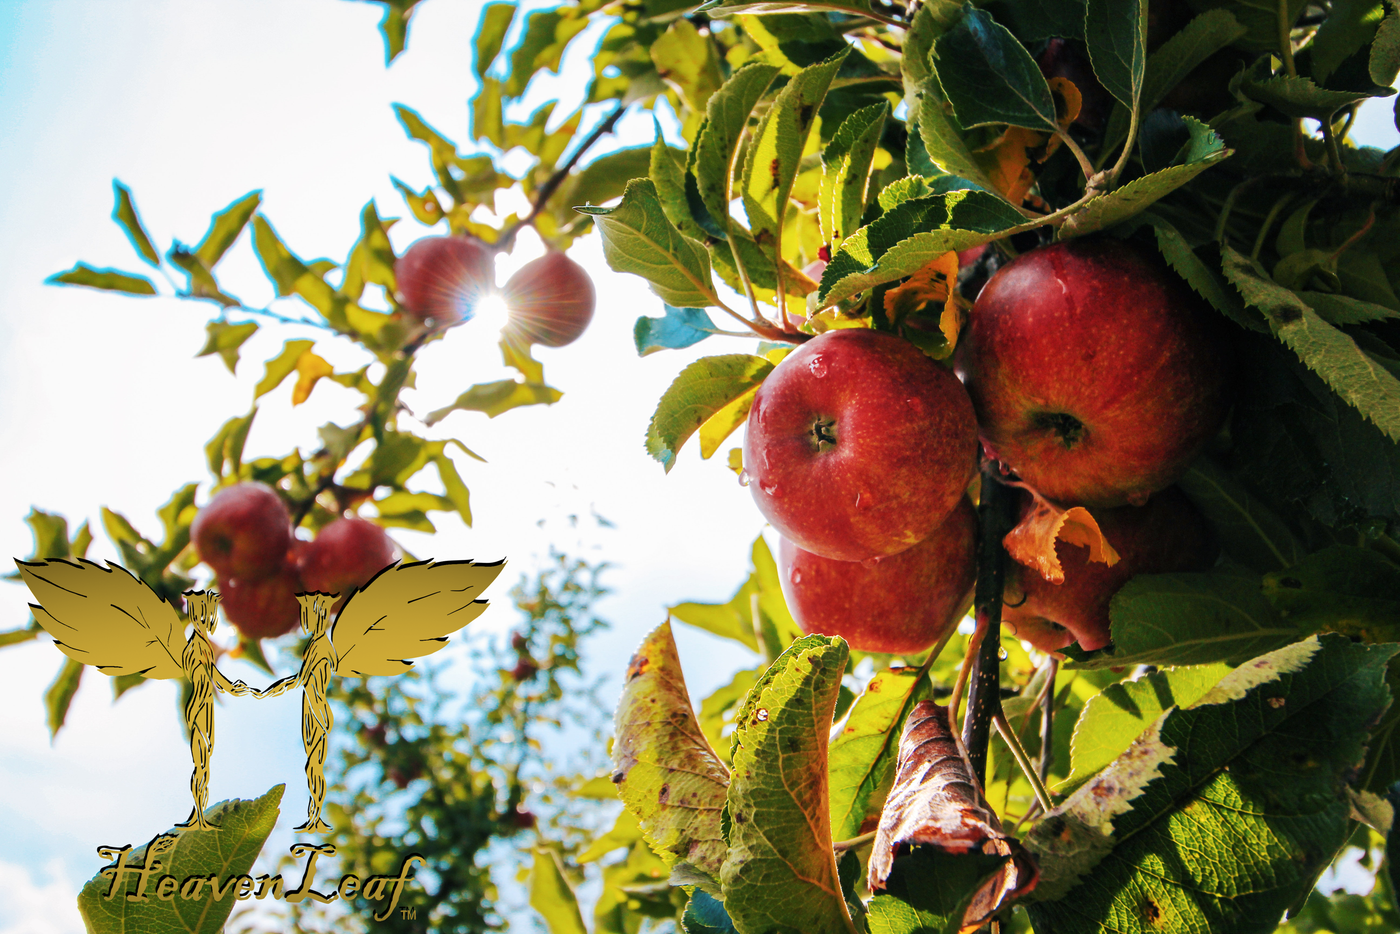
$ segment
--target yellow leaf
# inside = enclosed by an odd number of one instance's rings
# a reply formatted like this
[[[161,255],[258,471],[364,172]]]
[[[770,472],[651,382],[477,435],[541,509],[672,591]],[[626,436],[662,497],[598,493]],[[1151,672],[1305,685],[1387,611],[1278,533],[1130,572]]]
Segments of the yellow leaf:
[[[1113,566],[1120,557],[1103,535],[1096,521],[1086,508],[1077,506],[1066,510],[1031,491],[1032,498],[1019,523],[1004,539],[1004,544],[1012,558],[1039,573],[1048,582],[1059,584],[1066,579],[1056,551],[1056,539],[1062,539],[1068,544],[1084,546],[1089,549],[1089,560]]]
[[[294,406],[304,403],[309,397],[316,383],[322,378],[333,375],[333,367],[321,357],[308,349],[299,356],[295,368],[298,376],[292,395],[292,402]]]

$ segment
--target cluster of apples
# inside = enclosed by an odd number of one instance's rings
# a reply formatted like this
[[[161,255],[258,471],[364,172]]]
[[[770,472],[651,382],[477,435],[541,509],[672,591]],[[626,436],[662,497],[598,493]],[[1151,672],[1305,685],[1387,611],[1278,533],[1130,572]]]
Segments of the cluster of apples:
[[[324,526],[313,541],[296,538],[285,502],[272,487],[258,482],[242,482],[220,490],[196,516],[190,535],[201,560],[215,571],[224,614],[248,639],[279,637],[299,625],[298,593],[349,594],[397,559],[397,548],[382,528],[360,517],[339,518]]]
[[[425,326],[439,329],[469,320],[482,300],[496,293],[493,250],[478,239],[468,236],[429,236],[414,242],[395,263],[399,302],[406,313]],[[584,332],[593,317],[596,299],[595,289],[586,271],[563,253],[552,250],[518,270],[499,291],[509,315],[504,334],[520,343],[559,347],[570,344]]]
[[[1077,641],[1087,651],[1109,643],[1108,600],[1134,574],[1205,569],[1216,557],[1205,523],[1174,484],[1226,418],[1230,403],[1230,349],[1221,322],[1155,255],[1115,239],[1078,239],[1031,250],[999,270],[977,296],[950,371],[891,333],[862,329],[831,330],[807,342],[781,362],[758,389],[748,420],[742,460],[752,494],[765,518],[783,535],[779,560],[784,592],[795,619],[806,632],[842,636],[856,649],[905,655],[935,644],[967,612],[975,579],[976,514],[966,494],[983,453],[1011,483],[1025,487],[1025,510],[1032,506],[1032,490],[1061,507],[1086,506],[1121,559],[1111,566],[1089,562],[1089,549],[1059,541],[1055,546],[1066,578],[1058,585],[1019,565],[1010,575],[1004,619],[1013,634],[1048,652]]]

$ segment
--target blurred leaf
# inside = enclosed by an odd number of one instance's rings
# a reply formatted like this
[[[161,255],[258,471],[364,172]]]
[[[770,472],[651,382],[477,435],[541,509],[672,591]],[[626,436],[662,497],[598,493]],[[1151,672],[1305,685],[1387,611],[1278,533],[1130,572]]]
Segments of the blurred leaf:
[[[199,357],[218,354],[230,372],[235,374],[241,345],[257,331],[258,325],[253,322],[233,324],[223,320],[213,320],[206,325],[207,337],[205,345],[196,356]]]
[[[367,284],[380,285],[388,295],[393,295],[397,286],[394,272],[396,259],[388,237],[388,230],[391,224],[380,220],[373,200],[365,205],[361,212],[361,235],[352,248],[346,261],[341,285],[337,291],[351,301],[358,302]]]
[[[1262,587],[1263,594],[1279,614],[1304,631],[1337,631],[1369,642],[1394,641],[1400,636],[1400,568],[1371,549],[1351,546],[1334,545],[1306,557],[1292,567],[1265,575]]]
[[[85,286],[98,289],[123,292],[135,295],[156,295],[157,292],[152,282],[147,278],[108,268],[98,269],[79,262],[70,270],[52,275],[45,279],[45,284],[64,284]]]
[[[694,177],[699,199],[723,234],[730,223],[729,204],[731,189],[731,168],[735,149],[755,106],[770,86],[780,69],[775,66],[755,62],[748,63],[737,69],[707,104],[705,120],[697,134],[690,153],[687,172]]]
[[[85,665],[66,656],[55,678],[46,689],[43,697],[47,722],[52,741],[65,723],[67,713],[78,687]]]
[[[612,828],[602,835],[594,838],[590,844],[574,860],[581,865],[593,862],[621,847],[628,846],[643,839],[641,828],[633,812],[624,807],[620,812]]]
[[[66,519],[62,515],[47,513],[32,507],[24,521],[29,527],[34,540],[34,549],[30,556],[30,560],[40,560],[72,557]]]
[[[490,3],[483,8],[474,42],[475,55],[474,64],[478,78],[483,78],[498,54],[514,17],[516,10],[516,3]]]
[[[565,47],[571,39],[586,27],[589,20],[580,10],[569,6],[533,12],[528,15],[522,38],[510,52],[510,71],[505,86],[505,95],[512,98],[520,96],[535,73],[542,69],[557,71]]]
[[[113,702],[117,701],[128,691],[149,682],[140,672],[131,674],[119,675],[110,678],[113,692]]]
[[[842,51],[801,71],[780,90],[761,121],[745,154],[740,190],[750,229],[756,242],[771,250],[780,237],[789,205],[789,198],[806,142],[831,82],[850,49],[844,45]]]
[[[206,268],[212,269],[236,240],[261,202],[261,190],[250,192],[211,217],[210,227],[193,252]]]
[[[1290,348],[1340,396],[1365,416],[1393,441],[1400,441],[1400,380],[1361,351],[1349,336],[1325,322],[1293,292],[1272,282],[1257,264],[1226,245],[1222,248],[1225,274],[1249,304],[1264,313],[1275,336]]]
[[[1187,183],[1204,171],[1232,154],[1211,128],[1189,116],[1184,121],[1190,135],[1189,140],[1178,157],[1176,164],[1136,179],[1110,192],[1093,198],[1081,209],[1068,217],[1062,225],[1059,236],[1063,239],[1096,231],[1121,222],[1140,212],[1149,205]]]
[[[1392,4],[1378,28],[1369,53],[1368,70],[1371,81],[1379,87],[1388,87],[1394,85],[1397,76],[1400,72],[1400,12]]]
[[[1213,459],[1201,455],[1178,483],[1209,524],[1227,556],[1244,566],[1261,573],[1290,566],[1305,554],[1303,547],[1283,520]]]
[[[1148,13],[1148,0],[1088,0],[1086,5],[1085,38],[1094,72],[1105,89],[1130,110],[1137,110],[1146,66],[1146,37]]]
[[[712,41],[708,36],[703,36],[688,19],[678,17],[650,47],[650,53],[659,75],[677,88],[688,106],[696,112],[703,112],[709,99],[719,88],[724,80]]]
[[[0,632],[0,648],[22,643],[36,639],[41,629],[36,624],[21,629],[17,629]]]
[[[815,4],[794,0],[708,0],[695,11],[723,17],[743,13],[806,13],[813,9]],[[821,0],[820,9],[858,15],[871,13],[870,0]]]
[[[240,416],[229,419],[205,446],[206,459],[212,475],[216,478],[221,478],[227,475],[237,475],[240,469],[243,448],[257,410],[255,406],[246,416]],[[224,468],[226,464],[229,468],[226,475]]]
[[[628,810],[635,815],[648,842],[670,860],[681,860],[706,877],[718,876],[726,849],[719,824],[730,774],[708,743],[695,718],[668,621],[648,635],[630,661],[616,713],[612,779]]]
[[[1070,773],[1056,790],[1056,794],[1071,792],[1124,753],[1136,738],[1165,711],[1173,706],[1188,707],[1218,683],[1232,669],[1228,665],[1218,663],[1210,665],[1168,668],[1109,686],[1086,703],[1076,723],[1072,744]]]
[[[848,235],[858,229],[865,209],[867,185],[872,162],[890,110],[887,101],[854,112],[842,122],[822,153],[823,172],[819,200],[821,226],[828,245],[834,248]]]
[[[297,369],[299,359],[314,346],[314,341],[302,339],[286,340],[282,350],[277,357],[267,361],[265,365],[265,374],[255,387],[254,394],[255,400],[277,388],[285,378]]]
[[[593,216],[602,236],[605,259],[615,271],[635,273],[647,279],[653,290],[665,303],[679,307],[707,307],[718,303],[711,280],[709,256],[702,245],[682,235],[664,214],[654,182],[642,178],[629,181],[620,204],[613,208],[579,207],[580,212]]]
[[[449,405],[430,412],[424,419],[424,424],[432,426],[454,411],[461,410],[485,412],[491,419],[515,407],[538,404],[551,405],[562,398],[563,392],[548,386],[508,379],[488,383],[474,385]]]
[[[674,466],[676,454],[687,439],[714,415],[761,383],[774,366],[765,358],[744,354],[731,354],[702,358],[683,369],[662,397],[648,427],[646,446],[648,453],[663,464],[667,473]]]
[[[852,838],[864,831],[869,816],[878,815],[894,779],[898,753],[898,742],[904,721],[915,704],[930,695],[931,683],[914,668],[906,667],[877,672],[857,699],[841,731],[829,749],[829,775],[832,837],[838,841]]]
[[[167,255],[172,263],[187,274],[187,285],[182,294],[189,297],[212,299],[225,308],[241,305],[239,299],[223,292],[210,268],[193,252],[177,240]]]
[[[721,755],[730,748],[728,738],[725,734],[726,727],[732,726],[734,713],[764,669],[755,668],[739,670],[729,683],[718,688],[701,702],[698,718],[699,725],[714,749]]]
[[[292,406],[300,405],[307,400],[319,380],[333,374],[333,367],[324,359],[308,349],[302,352],[296,360],[295,367],[298,377],[292,392]]]
[[[1134,918],[1133,928],[1224,931],[1268,930],[1288,907],[1310,890],[1318,874],[1351,834],[1345,780],[1363,756],[1368,729],[1390,700],[1384,681],[1386,665],[1397,646],[1359,646],[1340,636],[1323,636],[1285,647],[1233,671],[1189,708],[1174,708],[1157,720],[1112,764],[1032,829],[1026,844],[1039,859],[1042,877],[1029,913],[1037,930],[1095,931],[1115,918]]]
[[[220,801],[205,812],[208,820],[215,825],[215,830],[174,832],[160,835],[146,845],[125,854],[126,866],[140,866],[149,860],[160,863],[162,868],[135,881],[136,873],[127,874],[120,880],[123,887],[134,892],[138,884],[146,885],[141,901],[116,893],[110,867],[101,871],[84,885],[76,901],[88,931],[98,934],[133,934],[137,932],[189,932],[193,934],[218,934],[234,907],[238,878],[251,872],[255,860],[277,821],[284,785],[277,785],[257,799]],[[205,884],[215,891],[198,897],[157,898],[157,882],[165,874],[186,886],[191,878],[202,882],[189,891],[203,891]],[[104,847],[106,858],[115,856],[118,849]]]
[[[664,304],[665,315],[661,318],[639,317],[634,327],[634,341],[639,356],[645,356],[664,349],[678,349],[691,346],[711,336],[716,328],[705,310],[700,308],[677,308]]]
[[[146,232],[137,212],[129,189],[119,181],[114,179],[113,186],[115,201],[112,217],[122,228],[132,246],[148,264],[158,268],[160,264],[159,254]]]
[[[385,5],[385,12],[380,24],[380,30],[385,43],[385,63],[388,67],[398,55],[405,50],[409,21],[419,0],[371,0]]]
[[[431,186],[426,187],[421,193],[416,191],[397,178],[391,177],[391,182],[403,197],[415,219],[425,226],[432,227],[439,223],[444,217],[443,209]]]
[[[934,66],[938,80],[960,126],[965,129],[991,124],[1005,124],[1054,133],[1058,128],[1055,103],[1045,78],[1025,47],[987,12],[968,6],[956,26],[939,37],[934,44]]]
[[[740,931],[800,931],[804,934],[849,934],[854,929],[837,874],[830,833],[827,775],[827,737],[848,654],[844,641],[820,636],[807,636],[794,642],[756,683],[737,716],[732,742],[733,768],[725,809],[728,847],[720,874],[726,910]]]
[[[448,500],[459,515],[465,525],[471,527],[472,520],[469,491],[459,474],[453,461],[443,450],[432,455],[432,461],[437,470]],[[481,459],[463,446],[463,450],[472,456]]]

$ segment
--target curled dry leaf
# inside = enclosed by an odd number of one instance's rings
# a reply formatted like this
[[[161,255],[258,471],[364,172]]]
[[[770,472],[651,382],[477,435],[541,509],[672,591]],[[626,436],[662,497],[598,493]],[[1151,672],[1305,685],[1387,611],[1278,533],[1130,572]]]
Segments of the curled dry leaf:
[[[976,853],[1009,857],[1001,870],[984,884],[965,911],[961,932],[974,931],[1009,901],[1031,892],[1039,878],[1036,864],[1019,842],[1002,831],[996,815],[987,807],[971,770],[950,729],[948,708],[926,699],[914,707],[901,734],[896,780],[885,804],[869,864],[868,885],[872,892],[884,887],[902,845],[932,846],[953,855]]]
[[[897,327],[911,317],[924,318],[937,317],[938,325],[949,353],[956,343],[965,315],[965,301],[953,286],[956,282],[960,266],[957,252],[950,251],[936,257],[912,275],[907,281],[885,293],[884,308],[888,320]]]
[[[1077,506],[1065,509],[1026,487],[1030,499],[1023,507],[1021,518],[1016,527],[1004,537],[1004,545],[1014,560],[1038,572],[1047,581],[1057,584],[1064,583],[1064,574],[1056,549],[1056,540],[1061,539],[1070,544],[1089,548],[1089,560],[1114,565],[1120,557],[1104,536],[1097,522],[1086,508]]]

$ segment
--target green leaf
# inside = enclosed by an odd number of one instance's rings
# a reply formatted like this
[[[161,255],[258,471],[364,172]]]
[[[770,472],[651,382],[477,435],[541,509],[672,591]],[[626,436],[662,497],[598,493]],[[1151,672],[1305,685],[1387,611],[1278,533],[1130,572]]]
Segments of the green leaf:
[[[157,295],[154,284],[147,278],[109,268],[96,268],[80,262],[68,271],[54,274],[45,279],[46,284],[57,284],[78,285],[97,289],[122,292],[135,295]]]
[[[846,840],[859,835],[868,816],[878,814],[895,777],[898,754],[898,744],[905,718],[916,703],[930,696],[931,684],[927,678],[916,677],[918,669],[900,668],[877,672],[855,703],[839,735],[832,744],[829,753],[831,833],[835,840]]]
[[[830,834],[827,771],[827,737],[848,654],[844,641],[809,635],[793,643],[757,683],[737,716],[733,744],[733,771],[726,804],[729,849],[720,874],[726,910],[738,929],[749,934],[800,932],[804,934],[854,934],[855,930],[839,883]]]
[[[935,258],[951,250],[964,250],[1010,232],[1026,221],[1021,214],[999,197],[983,191],[965,190],[906,200],[847,238],[823,272],[818,301],[824,308],[873,286],[909,276]]]
[[[1165,711],[1173,706],[1188,707],[1218,683],[1232,669],[1228,665],[1218,663],[1210,665],[1168,668],[1131,680],[1110,685],[1087,702],[1076,723],[1071,746],[1071,771],[1057,791],[1059,795],[1077,788],[1120,756]]]
[[[218,354],[231,373],[236,373],[236,366],[239,360],[239,347],[258,330],[258,325],[253,322],[234,324],[221,320],[213,320],[206,325],[207,337],[205,345],[196,356],[199,357]]]
[[[469,492],[454,463],[444,450],[432,455],[431,460],[437,470],[446,494],[446,500],[459,515],[465,525],[471,528],[472,518]],[[463,450],[472,456],[477,457],[463,446]]]
[[[193,251],[206,268],[212,269],[236,240],[261,202],[261,190],[249,193],[212,216],[209,229]]]
[[[299,358],[314,346],[314,341],[302,339],[286,340],[282,349],[278,356],[266,362],[264,375],[255,387],[254,396],[255,400],[277,388],[296,369]]]
[[[1312,291],[1301,291],[1296,294],[1326,322],[1336,326],[1353,325],[1400,318],[1400,313],[1388,307],[1345,295]]]
[[[824,235],[828,245],[835,247],[847,236],[859,228],[866,202],[868,181],[872,162],[890,110],[888,101],[855,111],[842,122],[822,153],[823,173],[819,196],[819,214]]]
[[[1223,247],[1223,271],[1248,304],[1263,312],[1275,336],[1286,345],[1337,394],[1361,413],[1393,441],[1400,441],[1400,380],[1362,351],[1349,336],[1328,324],[1295,293],[1272,282],[1257,263],[1227,245]]]
[[[806,13],[815,9],[859,15],[871,13],[870,0],[709,0],[694,11],[722,17],[744,13]]]
[[[738,68],[706,105],[706,118],[695,139],[689,158],[688,171],[694,176],[700,200],[716,223],[726,231],[730,222],[729,209],[732,164],[736,147],[755,105],[762,97],[780,70],[777,66],[754,62]]]
[[[1263,332],[1268,328],[1258,317],[1247,312],[1237,293],[1229,285],[1217,269],[1192,250],[1189,244],[1176,228],[1162,218],[1149,213],[1143,217],[1153,226],[1159,251],[1171,267],[1199,295],[1206,300],[1218,311],[1237,324],[1251,330]]]
[[[341,285],[337,292],[351,301],[359,301],[367,284],[373,284],[382,287],[390,296],[396,291],[396,279],[394,273],[396,259],[388,237],[388,230],[392,222],[386,223],[379,218],[374,202],[365,205],[361,212],[361,235],[352,248],[346,261]]]
[[[665,303],[679,307],[707,307],[718,303],[711,279],[709,256],[703,245],[682,235],[664,214],[655,185],[650,179],[633,179],[628,184],[620,204],[613,208],[581,207],[576,210],[594,217],[602,237],[605,258],[614,271],[635,273],[647,279],[653,290]]]
[[[687,18],[678,18],[652,43],[649,52],[660,76],[677,88],[686,104],[694,111],[703,112],[709,99],[725,81],[710,36],[700,34],[697,28]]]
[[[935,41],[933,64],[938,80],[960,126],[965,129],[991,124],[1007,124],[1053,133],[1058,129],[1055,104],[1046,80],[1024,46],[988,13],[969,6],[958,24]]]
[[[1339,632],[1371,642],[1396,640],[1400,635],[1400,568],[1369,548],[1335,545],[1308,556],[1289,568],[1265,575],[1262,587],[1263,594],[1279,614],[1304,631],[1326,631]]]
[[[1323,636],[1285,647],[1233,671],[1191,706],[1168,709],[1128,750],[1037,825],[1026,842],[1041,866],[1040,882],[1029,910],[1036,930],[1067,932],[1191,930],[1208,931],[1265,931],[1314,884],[1316,876],[1350,835],[1346,778],[1363,756],[1368,729],[1390,700],[1383,674],[1396,646],[1364,646],[1338,636]]]
[[[1179,155],[1176,164],[1136,179],[1107,193],[1090,199],[1083,208],[1068,217],[1061,226],[1059,237],[1065,239],[1096,231],[1124,221],[1166,195],[1186,184],[1202,172],[1233,154],[1210,127],[1190,117],[1184,117],[1184,122],[1190,134],[1188,141]]]
[[[235,417],[228,420],[205,446],[206,459],[212,475],[219,480],[226,475],[225,465],[229,467],[227,475],[237,475],[241,466],[241,457],[248,433],[257,411],[256,407],[245,416]]]
[[[43,696],[47,722],[52,741],[64,724],[68,710],[79,686],[85,665],[70,658],[65,658],[57,674],[46,690]]]
[[[702,890],[696,889],[687,904],[681,923],[684,934],[738,934],[721,901],[715,898]]]
[[[1168,666],[1207,664],[1222,661],[1237,663],[1301,638],[1306,633],[1290,622],[1279,618],[1260,591],[1258,578],[1215,572],[1135,576],[1116,593],[1109,604],[1114,648],[1068,667],[1097,668],[1139,664]]]
[[[694,345],[715,333],[716,328],[706,312],[698,308],[676,308],[666,304],[663,318],[639,317],[634,327],[634,341],[639,356],[645,356],[664,349],[678,349]]]
[[[1310,73],[1317,82],[1324,84],[1339,65],[1372,41],[1385,13],[1384,3],[1379,0],[1335,0],[1330,6],[1329,13],[1318,28],[1308,46]],[[1375,82],[1387,87],[1393,80],[1393,75],[1390,80]]]
[[[958,855],[942,852],[934,847],[919,847],[896,859],[884,893],[876,895],[869,903],[868,920],[870,934],[959,934],[968,908],[986,883],[1001,870],[1008,858],[976,851]]]
[[[558,72],[564,49],[570,40],[588,25],[589,19],[578,8],[563,7],[529,14],[521,40],[510,53],[510,72],[505,84],[505,96],[516,97],[521,95],[535,73],[542,69]]]
[[[1168,93],[1209,57],[1243,36],[1246,30],[1228,9],[1209,9],[1197,16],[1149,56],[1144,71],[1140,108],[1140,112],[1147,113],[1155,109]],[[1105,130],[1101,151],[1111,151],[1124,139],[1129,126],[1129,109],[1121,104],[1114,107]]]
[[[474,64],[476,73],[479,78],[483,77],[499,53],[516,11],[516,3],[490,3],[483,8],[474,42],[475,55]]]
[[[928,159],[944,173],[968,180],[980,188],[1001,197],[995,186],[989,181],[965,140],[963,131],[953,116],[951,104],[947,100],[936,75],[930,75],[911,89],[907,87],[905,101],[909,108],[908,124],[912,136],[916,132],[922,142]]]
[[[589,845],[574,860],[581,865],[593,862],[624,846],[628,846],[643,839],[642,831],[635,815],[624,807],[619,813],[611,829],[600,836],[595,837]],[[613,790],[610,783],[609,792]]]
[[[1246,79],[1240,84],[1240,91],[1251,99],[1267,104],[1291,117],[1327,120],[1340,109],[1372,97],[1385,97],[1395,94],[1393,87],[1377,88],[1367,91],[1340,91],[1318,87],[1310,78],[1279,75],[1258,81]]]
[[[28,627],[0,632],[0,648],[22,643],[36,639],[42,628],[32,624]]]
[[[482,412],[493,418],[516,407],[539,404],[551,405],[562,398],[563,392],[546,385],[507,379],[494,382],[474,385],[462,394],[450,405],[432,411],[423,419],[426,425],[434,425],[452,412],[460,410]]]
[[[1400,12],[1393,4],[1378,28],[1369,55],[1368,68],[1370,80],[1379,87],[1388,87],[1393,85],[1400,70]]]
[[[124,932],[188,932],[192,934],[218,934],[236,903],[239,876],[249,877],[255,860],[277,820],[284,785],[276,785],[258,799],[221,801],[204,812],[216,829],[162,834],[148,844],[126,854],[127,866],[144,864],[153,845],[162,868],[148,876],[144,901],[128,900],[121,889],[113,892],[113,879],[104,869],[86,883],[78,897],[78,907],[88,931],[98,934],[120,934]],[[157,880],[167,874],[182,884],[192,877],[201,877],[200,897],[157,898]],[[135,872],[120,880],[127,893],[136,890]],[[211,876],[218,877],[218,890],[211,883]]]
[[[154,267],[160,267],[160,258],[158,253],[144,228],[136,209],[129,189],[119,181],[114,179],[113,186],[115,202],[111,217],[123,230],[131,244],[145,261]]]
[[[628,666],[624,690],[616,711],[612,777],[627,808],[636,815],[648,843],[672,860],[681,860],[706,877],[717,877],[727,849],[721,834],[720,818],[730,774],[708,743],[695,718],[668,621],[653,631],[642,643]]]
[[[761,121],[746,152],[740,190],[750,229],[756,242],[771,249],[780,238],[789,204],[789,197],[807,138],[833,78],[847,55],[849,47],[843,46],[842,51],[801,71],[782,88]]]
[[[385,63],[387,67],[406,47],[408,23],[414,8],[420,0],[377,0],[385,5],[385,11],[379,27],[385,44]]]
[[[739,670],[729,683],[718,688],[701,702],[698,721],[712,747],[721,752],[729,748],[729,742],[724,730],[733,723],[733,714],[764,669],[756,668]]]
[[[730,354],[699,359],[683,369],[662,397],[648,427],[646,446],[648,453],[662,463],[667,472],[674,466],[676,454],[687,439],[711,417],[761,383],[774,366],[767,359],[746,354]]]
[[[1146,68],[1146,38],[1148,11],[1148,0],[1086,0],[1085,37],[1094,73],[1107,91],[1130,111],[1137,110]]]
[[[1302,545],[1285,522],[1238,480],[1209,456],[1201,456],[1195,462],[1178,484],[1208,521],[1224,552],[1230,559],[1252,570],[1262,573],[1287,567],[1301,559],[1305,553]]]
[[[66,519],[62,515],[47,513],[32,507],[24,521],[29,527],[34,540],[34,548],[29,560],[40,560],[72,557]]]

